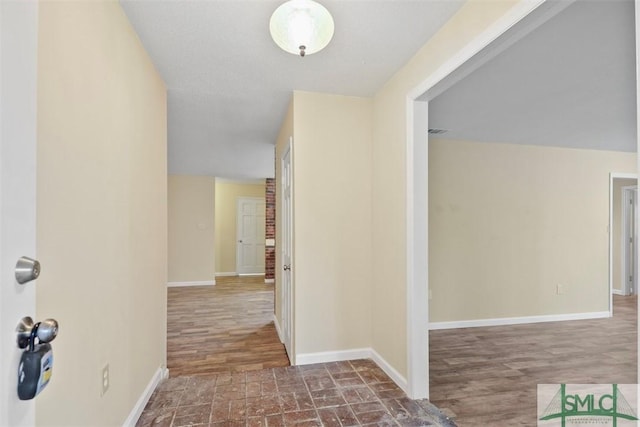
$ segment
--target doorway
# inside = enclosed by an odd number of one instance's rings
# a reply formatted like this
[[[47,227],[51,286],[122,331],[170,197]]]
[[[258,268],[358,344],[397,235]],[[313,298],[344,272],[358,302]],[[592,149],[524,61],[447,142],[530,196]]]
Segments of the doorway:
[[[637,174],[611,173],[609,181],[609,231],[609,276],[610,300],[610,310],[613,314],[613,295],[632,295],[637,293],[637,261],[635,260],[637,252],[637,226]]]
[[[414,331],[420,327],[411,317],[412,312],[424,309],[423,299],[411,299],[412,294],[425,292],[424,283],[416,278],[421,274],[431,275],[433,269],[425,264],[418,246],[420,240],[430,231],[422,232],[422,226],[431,219],[422,207],[428,204],[429,181],[418,177],[427,167],[427,157],[420,154],[421,147],[429,145],[428,136],[420,128],[431,127],[428,117],[422,112],[432,108],[430,101],[474,70],[461,70],[457,67],[471,59],[474,54],[479,52],[503,34],[510,32],[508,39],[519,39],[562,10],[556,8],[569,6],[570,2],[564,5],[558,5],[551,2],[541,2],[527,10],[519,9],[520,16],[516,18],[516,11],[509,18],[510,24],[499,29],[495,28],[487,32],[486,37],[479,37],[472,46],[460,52],[458,56],[440,68],[408,95],[408,129],[413,130],[407,137],[408,166],[407,181],[407,216],[407,244],[408,248],[407,265],[407,293],[408,301],[407,320],[409,341],[408,345],[409,363],[408,375],[410,394],[414,397],[422,397],[413,384],[428,379],[428,373],[424,375],[414,367],[412,360],[428,360],[423,347],[411,340]],[[485,63],[486,57],[497,57],[496,53],[485,52],[472,60],[476,69]],[[496,50],[500,53],[505,45],[510,45],[509,41],[501,40],[488,50]],[[510,25],[523,20],[524,28],[515,28]],[[562,286],[553,288],[555,294],[562,295]],[[426,292],[430,297],[428,277],[426,288]],[[603,296],[607,296],[603,286]]]

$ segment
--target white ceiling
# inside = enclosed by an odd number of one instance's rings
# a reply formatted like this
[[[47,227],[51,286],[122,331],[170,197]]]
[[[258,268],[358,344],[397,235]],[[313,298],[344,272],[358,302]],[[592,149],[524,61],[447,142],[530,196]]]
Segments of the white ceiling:
[[[302,58],[281,51],[270,38],[268,27],[270,15],[283,0],[220,0],[198,1],[160,0],[120,0],[124,10],[167,85],[168,91],[168,128],[169,172],[175,174],[197,174],[239,179],[269,177],[274,175],[274,144],[293,90],[304,90],[356,96],[371,96],[459,9],[464,0],[324,0],[320,2],[333,14],[336,29],[333,40],[325,50]]]
[[[429,127],[448,130],[441,138],[611,150],[636,152],[636,115],[634,5],[632,0],[612,0],[584,1],[578,0],[433,100],[429,106]]]

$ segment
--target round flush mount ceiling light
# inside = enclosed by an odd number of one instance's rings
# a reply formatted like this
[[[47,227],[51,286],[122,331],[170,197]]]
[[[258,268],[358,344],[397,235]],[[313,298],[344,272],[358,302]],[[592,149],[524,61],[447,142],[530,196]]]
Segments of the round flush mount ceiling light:
[[[333,37],[334,29],[334,21],[328,10],[320,4],[311,0],[289,0],[281,5],[275,10],[270,19],[270,33],[276,44],[286,52],[302,56],[315,53],[326,47]]]

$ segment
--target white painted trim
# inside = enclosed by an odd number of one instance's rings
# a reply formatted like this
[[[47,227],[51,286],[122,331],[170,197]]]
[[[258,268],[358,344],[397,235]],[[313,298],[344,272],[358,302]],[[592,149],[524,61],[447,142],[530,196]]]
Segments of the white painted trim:
[[[613,288],[612,290],[612,294],[616,295],[620,295],[625,296],[625,294],[623,290]]]
[[[167,283],[167,287],[179,287],[200,286],[215,286],[217,281],[213,280],[211,281],[204,281],[182,282],[169,282]]]
[[[325,363],[363,359],[371,359],[388,375],[393,382],[397,385],[406,393],[408,392],[408,384],[406,378],[402,376],[399,372],[378,353],[374,350],[370,348],[361,348],[359,349],[343,350],[313,353],[299,354],[297,358],[297,365],[304,365],[320,363]]]
[[[424,333],[423,325],[428,324],[429,317],[428,280],[428,102],[407,99],[407,117],[413,128],[406,130],[411,134],[406,149],[406,174],[407,198],[406,217],[407,279],[406,297],[407,317],[406,321],[407,333],[407,368],[413,381],[406,385],[405,393],[413,399],[429,397],[429,368],[428,364],[429,346],[428,335]]]
[[[141,415],[145,407],[153,393],[161,381],[169,377],[169,370],[164,367],[159,367],[153,376],[123,424],[123,427],[134,427]]]
[[[264,273],[242,273],[237,275],[240,277],[254,277],[263,276],[266,274]]]
[[[237,272],[216,272],[215,275],[217,277],[233,277],[238,276]]]
[[[481,49],[469,59],[462,62],[459,67],[448,74],[434,85],[428,89],[428,94],[424,94],[416,99],[424,101],[433,99],[455,85],[462,80],[521,40],[534,31],[550,19],[571,5],[575,0],[562,0],[564,1],[552,2],[545,1],[536,5],[517,22],[516,22],[488,43],[487,46],[491,45],[490,49]],[[535,10],[536,14],[529,16],[527,15]],[[470,43],[465,49],[473,48]],[[508,36],[502,37],[508,31],[510,32]],[[500,26],[500,21],[493,24]],[[524,18],[533,18],[529,19],[523,21]]]
[[[363,359],[367,359],[371,357],[372,351],[370,348],[361,348],[359,349],[342,350],[311,353],[297,354],[296,361],[296,365],[304,365],[320,363],[326,363],[351,360]]]
[[[275,283],[275,279],[265,279],[264,282],[266,284],[273,284]]]
[[[594,319],[607,318],[611,317],[609,310],[599,312],[573,313],[569,314],[547,315],[519,317],[501,318],[442,322],[433,322],[428,325],[428,330],[456,329],[461,328],[496,326],[501,326],[536,323]]]
[[[403,376],[395,369],[378,353],[375,350],[371,349],[371,359],[393,380],[395,384],[399,386],[408,396],[409,392],[409,388],[407,379]]]
[[[282,335],[281,328],[277,317],[274,312],[273,316],[273,320],[278,337],[281,343],[285,343],[284,342]]]
[[[549,0],[532,0],[520,2],[512,8],[501,18],[496,21],[483,32],[459,51],[432,73],[420,84],[410,91],[407,95],[412,101],[420,98],[439,83],[482,50],[537,8]],[[432,99],[430,95],[428,98]]]

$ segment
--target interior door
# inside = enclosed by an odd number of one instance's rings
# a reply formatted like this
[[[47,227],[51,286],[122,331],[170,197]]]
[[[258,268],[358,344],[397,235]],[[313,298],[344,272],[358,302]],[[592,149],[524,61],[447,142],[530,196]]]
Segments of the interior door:
[[[637,225],[637,187],[623,187],[623,194],[624,212],[623,210],[624,224],[623,238],[624,246],[624,274],[625,283],[624,292],[627,296],[637,294]]]
[[[17,283],[14,270],[19,256],[35,257],[36,245],[36,154],[37,66],[38,2],[0,1],[0,319],[0,426],[35,426],[35,400],[20,401],[17,396],[17,373],[21,352],[17,347],[15,329],[20,319],[25,316],[35,317],[36,284],[32,281],[22,285]]]
[[[237,198],[237,222],[236,220],[237,234],[236,268],[237,274],[263,274],[265,271],[265,221],[266,207],[264,198],[244,197]]]
[[[294,365],[295,363],[292,351],[292,303],[293,281],[292,267],[293,229],[292,190],[291,155],[291,140],[282,159],[282,175],[281,179],[282,203],[282,249],[281,249],[283,268],[282,277],[281,300],[282,306],[282,324],[281,326],[284,344],[289,358]]]

